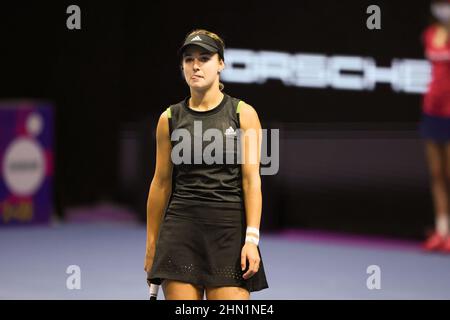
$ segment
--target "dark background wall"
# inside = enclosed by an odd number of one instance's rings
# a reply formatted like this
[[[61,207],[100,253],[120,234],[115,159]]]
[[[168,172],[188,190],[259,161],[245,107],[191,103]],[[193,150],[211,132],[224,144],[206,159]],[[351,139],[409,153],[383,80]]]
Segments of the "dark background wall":
[[[221,35],[229,48],[374,57],[378,66],[390,66],[393,58],[423,59],[420,35],[428,23],[429,1],[302,1],[221,1],[175,3],[170,1],[93,1],[23,2],[1,6],[1,34],[0,98],[34,98],[52,101],[55,106],[56,124],[56,203],[61,215],[68,206],[93,203],[104,200],[130,204],[143,218],[146,197],[154,165],[154,129],[159,115],[167,106],[184,98],[189,92],[179,73],[176,51],[186,33],[195,28],[207,28]],[[265,201],[264,228],[306,227],[369,233],[420,237],[426,224],[431,222],[432,210],[425,164],[416,128],[420,115],[421,95],[394,92],[388,84],[379,84],[374,91],[358,91],[289,87],[276,80],[269,80],[265,85],[225,83],[225,91],[250,103],[257,109],[264,127],[281,129],[280,171],[277,176],[263,177]],[[366,8],[372,4],[380,5],[382,12],[382,30],[366,29]],[[66,9],[71,3],[81,7],[81,30],[68,30]]]

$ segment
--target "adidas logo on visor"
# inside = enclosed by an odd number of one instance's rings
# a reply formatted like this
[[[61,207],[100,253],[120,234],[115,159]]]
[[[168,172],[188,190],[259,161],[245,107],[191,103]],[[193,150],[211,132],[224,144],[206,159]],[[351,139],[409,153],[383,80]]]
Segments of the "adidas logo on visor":
[[[190,40],[193,41],[201,41],[203,40],[199,37],[201,36],[197,36],[192,39]]]

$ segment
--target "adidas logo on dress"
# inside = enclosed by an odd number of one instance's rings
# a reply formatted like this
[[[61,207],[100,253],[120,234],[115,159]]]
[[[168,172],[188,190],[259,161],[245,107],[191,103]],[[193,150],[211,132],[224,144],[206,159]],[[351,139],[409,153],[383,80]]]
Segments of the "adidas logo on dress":
[[[226,129],[224,134],[227,136],[235,136],[236,134],[236,132],[231,126],[227,129]]]

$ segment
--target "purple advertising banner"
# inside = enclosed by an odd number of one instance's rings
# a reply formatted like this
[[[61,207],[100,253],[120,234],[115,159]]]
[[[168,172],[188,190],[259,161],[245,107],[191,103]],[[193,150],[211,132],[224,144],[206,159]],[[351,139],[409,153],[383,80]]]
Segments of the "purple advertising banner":
[[[28,101],[0,101],[0,226],[38,224],[44,224],[49,223],[53,208],[53,110],[50,102]]]

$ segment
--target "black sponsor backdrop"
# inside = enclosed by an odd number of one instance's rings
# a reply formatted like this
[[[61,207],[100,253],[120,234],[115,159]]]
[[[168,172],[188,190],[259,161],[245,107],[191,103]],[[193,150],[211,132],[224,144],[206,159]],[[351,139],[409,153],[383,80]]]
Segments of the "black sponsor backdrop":
[[[428,22],[429,1],[304,1],[225,1],[192,2],[178,3],[167,1],[99,1],[23,2],[3,6],[1,13],[1,98],[37,98],[53,101],[56,108],[56,202],[61,216],[67,206],[106,200],[130,203],[144,217],[145,201],[154,166],[154,130],[158,116],[168,105],[184,98],[189,92],[180,75],[176,50],[187,32],[198,27],[209,29],[222,35],[228,47],[330,55],[373,56],[378,66],[390,66],[393,58],[423,58],[420,35]],[[420,237],[425,225],[431,223],[432,207],[428,192],[426,168],[416,128],[420,115],[421,95],[394,93],[389,84],[381,84],[373,91],[350,91],[288,87],[273,79],[262,85],[225,83],[225,91],[250,103],[257,109],[264,128],[280,128],[280,169],[278,175],[263,177],[264,209],[263,227],[269,229],[288,226]],[[66,29],[67,7],[73,3],[81,7],[81,30]],[[368,30],[366,8],[373,3],[381,7],[381,30]]]

